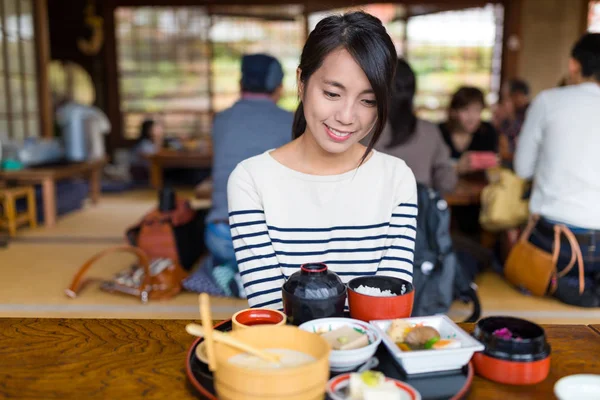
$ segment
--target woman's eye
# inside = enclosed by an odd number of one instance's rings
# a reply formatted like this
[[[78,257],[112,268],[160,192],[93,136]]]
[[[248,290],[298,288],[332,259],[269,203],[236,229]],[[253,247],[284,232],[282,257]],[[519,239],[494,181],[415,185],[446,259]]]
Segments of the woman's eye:
[[[335,98],[339,97],[339,94],[327,91],[324,91],[325,96],[331,98]]]
[[[364,104],[370,107],[376,106],[376,100],[363,100]]]

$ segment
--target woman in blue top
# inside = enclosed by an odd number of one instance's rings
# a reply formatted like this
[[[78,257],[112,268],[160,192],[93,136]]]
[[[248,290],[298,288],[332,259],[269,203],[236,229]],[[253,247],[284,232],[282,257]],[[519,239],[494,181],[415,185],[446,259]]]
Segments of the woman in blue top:
[[[361,11],[340,16],[330,16],[319,22],[307,39],[297,72],[298,92],[301,101],[295,115],[292,142],[241,162],[231,175],[228,184],[228,195],[230,226],[239,269],[250,306],[282,308],[281,286],[303,263],[324,262],[345,281],[357,276],[372,275],[388,275],[411,281],[417,209],[416,182],[411,171],[402,160],[372,150],[387,119],[389,95],[393,80],[397,56],[393,43],[378,19]],[[372,137],[367,146],[360,145],[360,140],[371,133]]]

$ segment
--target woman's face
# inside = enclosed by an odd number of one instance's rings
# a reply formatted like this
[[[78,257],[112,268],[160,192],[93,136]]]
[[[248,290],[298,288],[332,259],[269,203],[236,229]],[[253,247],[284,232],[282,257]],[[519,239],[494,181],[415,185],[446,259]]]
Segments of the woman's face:
[[[155,122],[152,127],[151,132],[151,140],[155,141],[159,141],[163,139],[164,135],[164,133],[163,126],[159,123]]]
[[[300,98],[302,99],[307,126],[305,134],[311,135],[319,146],[326,152],[339,154],[345,152],[369,134],[377,119],[377,106],[374,93],[366,75],[350,54],[344,48],[328,54],[321,67],[305,82],[299,82]]]
[[[483,110],[483,106],[480,103],[476,102],[470,104],[463,108],[457,110],[451,111],[454,113],[454,117],[457,121],[462,131],[470,134],[477,131],[481,124],[481,114]]]

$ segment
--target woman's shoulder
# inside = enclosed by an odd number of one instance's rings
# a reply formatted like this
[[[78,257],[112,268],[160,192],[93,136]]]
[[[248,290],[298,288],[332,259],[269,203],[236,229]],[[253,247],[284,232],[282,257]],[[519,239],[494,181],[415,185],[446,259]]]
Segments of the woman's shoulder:
[[[269,158],[272,157],[268,154],[270,150],[263,153],[257,155],[246,159],[238,163],[230,175],[230,179],[248,179],[254,176],[260,176],[269,171]]]
[[[395,182],[401,181],[407,177],[414,179],[414,176],[412,171],[405,161],[397,157],[377,151],[376,150],[373,156],[375,162],[371,171],[376,171],[376,174],[380,176],[384,176],[388,179],[390,179]]]
[[[440,134],[440,124],[435,123],[431,121],[419,118],[417,120],[417,129],[418,129],[424,132]]]

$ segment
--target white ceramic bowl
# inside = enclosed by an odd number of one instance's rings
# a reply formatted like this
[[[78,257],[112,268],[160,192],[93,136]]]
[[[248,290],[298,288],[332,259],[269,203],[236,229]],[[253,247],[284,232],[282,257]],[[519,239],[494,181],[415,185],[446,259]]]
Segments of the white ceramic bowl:
[[[393,320],[379,320],[370,322],[382,335],[383,342],[393,356],[403,368],[407,374],[425,373],[459,369],[468,363],[475,352],[479,352],[484,350],[485,346],[459,327],[445,315],[438,316],[418,317],[401,319],[406,322],[417,324],[422,323],[426,326],[430,326],[436,329],[440,334],[442,339],[453,339],[458,340],[461,344],[461,348],[451,349],[429,350],[402,351],[386,333],[392,321]]]
[[[559,400],[591,400],[600,398],[600,375],[588,374],[578,374],[564,377],[557,381],[554,387],[554,392]]]
[[[362,330],[368,335],[370,344],[362,348],[350,350],[332,350],[329,359],[331,371],[336,372],[350,371],[363,364],[373,356],[382,340],[381,334],[371,325],[365,322],[359,320],[348,318],[325,318],[308,321],[300,325],[299,328],[309,332],[318,333],[324,333],[347,325],[353,328]]]

